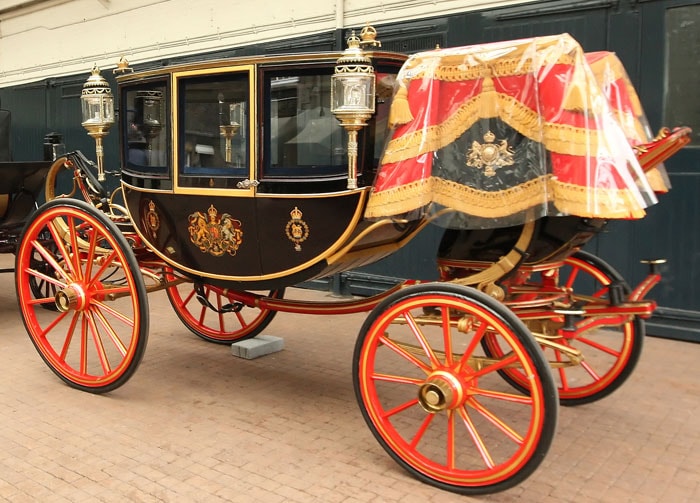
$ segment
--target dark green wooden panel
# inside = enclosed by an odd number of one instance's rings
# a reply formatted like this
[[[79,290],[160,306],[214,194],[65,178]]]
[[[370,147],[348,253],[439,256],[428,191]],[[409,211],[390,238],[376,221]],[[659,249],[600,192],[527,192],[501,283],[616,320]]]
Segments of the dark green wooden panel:
[[[34,85],[2,90],[1,100],[3,108],[9,110],[12,114],[12,123],[10,139],[11,153],[14,160],[40,160],[43,155],[43,138],[46,133],[45,123],[46,111],[46,94],[44,85]]]

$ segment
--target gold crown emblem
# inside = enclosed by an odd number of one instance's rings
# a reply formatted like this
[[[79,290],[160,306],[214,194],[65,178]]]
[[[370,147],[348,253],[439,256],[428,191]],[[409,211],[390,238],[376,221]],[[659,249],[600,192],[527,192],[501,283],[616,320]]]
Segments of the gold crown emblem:
[[[495,134],[493,133],[489,130],[488,132],[484,134],[483,138],[485,142],[489,143],[493,143],[495,139]]]
[[[150,212],[155,210],[155,205],[154,201],[150,200],[148,204]]]
[[[301,220],[303,215],[302,211],[297,208],[299,207],[295,207],[290,213],[291,218],[294,220]]]
[[[212,204],[207,211],[207,212],[210,217],[210,218],[215,219],[218,213],[218,211]]]

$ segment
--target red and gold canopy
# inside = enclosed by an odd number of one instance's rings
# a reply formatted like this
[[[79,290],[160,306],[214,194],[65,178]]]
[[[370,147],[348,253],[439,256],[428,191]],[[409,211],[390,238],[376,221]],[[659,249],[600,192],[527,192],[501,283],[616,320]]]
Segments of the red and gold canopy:
[[[586,59],[618,122],[622,128],[630,144],[634,147],[638,147],[649,144],[654,138],[650,127],[637,94],[622,63],[617,57],[615,53],[602,51],[585,54]],[[636,155],[646,173],[647,178],[653,190],[658,193],[666,193],[670,187],[670,182],[663,165],[659,164],[646,168],[639,155]]]
[[[584,54],[578,43],[568,34],[432,51],[412,55],[399,73],[389,120],[392,130],[366,211],[366,218],[420,216],[438,207],[449,207],[463,213],[467,227],[494,227],[512,225],[547,215],[574,215],[597,218],[640,218],[646,207],[656,202],[654,191],[665,191],[668,185],[661,171],[652,176],[653,187],[636,158],[633,145],[649,141],[649,130],[636,94],[618,59],[611,53]]]

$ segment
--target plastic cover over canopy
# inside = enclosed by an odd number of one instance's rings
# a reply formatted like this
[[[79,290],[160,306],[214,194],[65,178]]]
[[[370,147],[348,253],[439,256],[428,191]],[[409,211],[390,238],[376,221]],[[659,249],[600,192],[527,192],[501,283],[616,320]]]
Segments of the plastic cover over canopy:
[[[365,213],[368,219],[386,217],[421,218],[445,206],[460,212],[440,225],[465,228],[488,228],[515,225],[548,215],[572,215],[595,218],[641,218],[646,207],[656,202],[654,191],[664,192],[669,187],[661,165],[651,176],[654,188],[637,161],[632,146],[649,140],[649,130],[636,94],[618,59],[611,53],[584,54],[578,43],[568,34],[432,51],[412,55],[400,70],[389,119],[392,129]]]

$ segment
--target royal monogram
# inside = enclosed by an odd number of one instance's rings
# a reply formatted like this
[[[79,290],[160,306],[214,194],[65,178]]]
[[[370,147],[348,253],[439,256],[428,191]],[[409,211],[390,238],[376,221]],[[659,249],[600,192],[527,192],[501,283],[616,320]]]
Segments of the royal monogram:
[[[309,228],[306,222],[302,220],[303,214],[296,206],[290,213],[291,219],[287,224],[285,228],[285,233],[289,240],[293,242],[295,251],[299,252],[302,250],[301,243],[307,239],[309,235]]]

